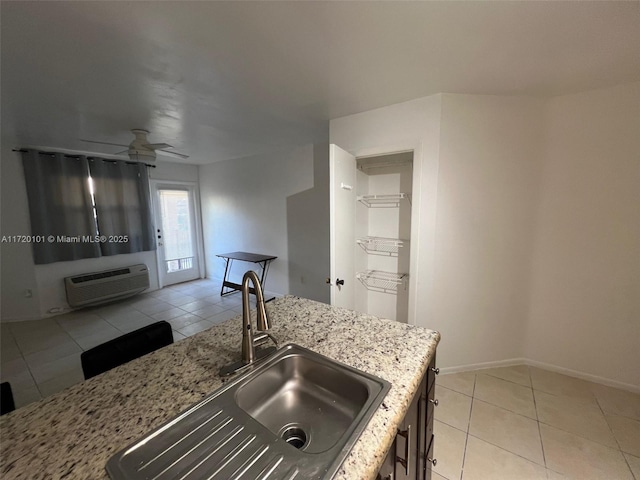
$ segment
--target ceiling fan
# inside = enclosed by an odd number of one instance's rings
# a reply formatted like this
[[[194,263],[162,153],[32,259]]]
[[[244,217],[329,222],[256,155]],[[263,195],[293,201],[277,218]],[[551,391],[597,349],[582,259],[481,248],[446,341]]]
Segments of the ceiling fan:
[[[156,157],[156,151],[162,152],[163,154],[180,158],[185,159],[190,156],[177,152],[165,150],[165,149],[174,147],[166,143],[149,143],[147,136],[150,132],[143,129],[133,129],[131,131],[135,137],[129,145],[81,139],[81,141],[91,143],[126,147],[126,150],[112,154],[117,155],[128,153],[130,160],[143,161],[155,161]]]

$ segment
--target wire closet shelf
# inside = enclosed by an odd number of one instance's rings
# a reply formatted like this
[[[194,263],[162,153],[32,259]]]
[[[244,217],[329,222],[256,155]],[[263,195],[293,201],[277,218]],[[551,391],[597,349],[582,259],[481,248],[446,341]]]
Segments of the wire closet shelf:
[[[368,290],[392,294],[397,294],[399,287],[402,286],[406,288],[406,279],[408,278],[408,274],[387,272],[378,270],[367,270],[362,272],[358,272],[356,276],[358,279]]]
[[[399,249],[403,247],[409,241],[401,239],[381,237],[371,236],[357,238],[356,242],[363,250],[369,254],[385,256],[397,257],[399,253]]]
[[[393,194],[386,194],[364,195],[358,196],[357,200],[369,208],[398,208],[403,199],[407,199],[411,203],[410,195],[407,193],[397,193]]]

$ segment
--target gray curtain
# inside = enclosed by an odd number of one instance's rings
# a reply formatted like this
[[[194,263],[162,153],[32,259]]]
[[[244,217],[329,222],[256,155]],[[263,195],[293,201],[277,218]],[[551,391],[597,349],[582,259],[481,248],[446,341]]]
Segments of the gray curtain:
[[[145,164],[120,161],[109,161],[95,158],[89,160],[91,176],[93,180],[99,234],[107,238],[106,242],[101,243],[101,250],[103,255],[113,255],[155,250],[156,246],[153,223],[151,214],[148,168]]]
[[[97,234],[92,202],[88,182],[89,174],[87,157],[81,156],[75,157],[57,153],[47,153],[29,150],[22,154],[31,222],[31,234],[44,237],[45,241],[32,243],[35,264],[42,264],[101,256],[100,244],[82,240],[83,236],[94,238]]]

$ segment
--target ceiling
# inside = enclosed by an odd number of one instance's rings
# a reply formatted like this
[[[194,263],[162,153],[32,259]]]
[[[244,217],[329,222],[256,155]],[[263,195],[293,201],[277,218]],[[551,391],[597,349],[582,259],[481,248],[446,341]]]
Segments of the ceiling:
[[[1,47],[2,139],[20,145],[36,145],[113,154],[119,148],[80,143],[81,138],[128,144],[131,128],[147,128],[152,142],[167,142],[191,157],[185,162],[203,164],[276,150],[286,146],[327,140],[329,119],[441,92],[479,94],[553,96],[640,80],[640,2],[451,2],[193,2],[189,1],[147,2],[49,2],[1,1]]]

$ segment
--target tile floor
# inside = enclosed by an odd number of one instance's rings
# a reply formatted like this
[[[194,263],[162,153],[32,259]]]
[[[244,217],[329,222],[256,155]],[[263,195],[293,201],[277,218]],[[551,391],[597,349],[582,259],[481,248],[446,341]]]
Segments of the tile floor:
[[[434,432],[436,436],[434,480],[521,479],[640,480],[640,395],[527,366],[517,366],[437,376],[436,395],[440,404],[435,410]],[[82,310],[39,321],[1,324],[0,378],[11,382],[17,407],[38,400],[83,380],[80,359],[80,352],[123,334],[159,320],[166,320],[172,325],[175,342],[242,313],[240,294],[220,298],[220,282],[205,279],[173,286],[138,296],[116,304]]]
[[[0,324],[0,381],[10,381],[17,408],[55,393],[84,379],[80,362],[81,352],[126,333],[160,320],[166,320],[172,325],[175,342],[242,313],[240,293],[220,297],[220,281],[205,279],[176,285],[104,306],[84,309],[38,321],[18,322]]]
[[[532,367],[516,366],[437,376],[435,397],[440,401],[435,411],[434,434],[436,439],[434,456],[437,460],[433,475],[433,480],[508,480],[519,479],[640,480],[640,395]]]

